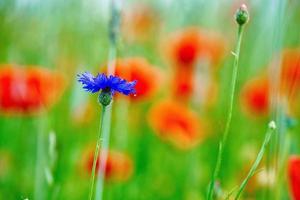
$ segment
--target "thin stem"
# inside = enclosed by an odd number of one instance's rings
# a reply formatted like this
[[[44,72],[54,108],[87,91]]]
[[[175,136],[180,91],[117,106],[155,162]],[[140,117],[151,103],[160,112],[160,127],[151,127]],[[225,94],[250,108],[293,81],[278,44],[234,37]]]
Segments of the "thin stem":
[[[102,148],[100,152],[100,157],[98,173],[97,178],[97,182],[96,187],[97,187],[95,199],[97,200],[101,200],[103,196],[104,181],[105,173],[106,166],[108,153],[109,149],[110,131],[111,121],[111,106],[112,104],[111,103],[108,107],[107,105],[107,109],[104,115],[103,114],[102,139]]]
[[[93,163],[91,176],[91,180],[89,196],[89,200],[92,200],[93,196],[94,185],[95,179],[95,174],[96,170],[97,162],[99,155],[100,148],[101,142],[101,138],[103,127],[103,122],[105,117],[106,111],[106,107],[103,106],[102,109],[102,116],[101,116],[99,132],[96,145],[96,149],[95,150]]]
[[[238,67],[240,51],[241,44],[243,32],[243,26],[239,26],[238,33],[238,40],[235,53],[234,54],[235,57],[234,62],[232,78],[231,83],[231,91],[229,104],[229,108],[226,125],[222,141],[223,145],[221,146],[225,146],[227,139],[231,122],[232,116],[233,107],[235,91],[237,79]]]
[[[234,60],[232,76],[231,83],[230,98],[229,103],[229,107],[226,124],[225,129],[222,140],[219,145],[219,149],[218,153],[216,166],[213,175],[212,179],[209,186],[208,192],[207,199],[210,200],[213,198],[213,193],[215,182],[219,174],[220,169],[222,162],[224,147],[226,143],[229,131],[232,118],[233,107],[235,91],[237,79],[238,68],[240,51],[243,33],[243,26],[240,25],[238,28],[238,38],[235,51],[233,54],[235,59]]]
[[[255,161],[252,166],[249,172],[246,177],[243,181],[239,188],[237,193],[235,197],[235,200],[238,200],[241,194],[248,182],[250,178],[254,175],[257,168],[262,159],[267,146],[271,138],[272,134],[275,130],[276,129],[274,120],[273,122],[272,120],[269,124],[267,132],[265,136],[265,138],[260,150]]]
[[[44,150],[45,142],[45,130],[47,122],[46,123],[46,118],[45,116],[41,116],[38,120],[37,122],[38,126],[37,138],[36,145],[36,160],[35,179],[35,188],[34,195],[35,199],[45,199],[45,195],[47,192],[47,190],[44,172],[45,166],[45,148]]]
[[[229,200],[231,195],[234,193],[237,188],[236,186],[235,188],[234,188],[226,195],[225,200]]]
[[[269,186],[271,181],[270,173],[271,175],[271,165],[272,157],[271,157],[273,146],[272,141],[271,141],[269,146],[267,150],[266,151],[266,157],[265,155],[266,159],[265,158],[266,162],[266,166],[267,178],[267,183],[268,187],[265,188],[263,192],[264,192],[263,194],[264,199],[270,199],[270,190]]]

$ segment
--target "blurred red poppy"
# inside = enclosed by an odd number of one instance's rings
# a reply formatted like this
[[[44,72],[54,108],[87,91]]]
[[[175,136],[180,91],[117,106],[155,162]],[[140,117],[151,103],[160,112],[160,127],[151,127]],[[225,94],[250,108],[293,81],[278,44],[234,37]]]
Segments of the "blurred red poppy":
[[[150,6],[146,4],[140,3],[133,5],[127,9],[125,9],[122,26],[122,30],[124,33],[124,38],[128,41],[132,42],[133,41],[144,41],[153,38],[153,34],[151,34],[159,28],[158,12],[154,11],[156,10]]]
[[[172,83],[173,93],[175,97],[180,99],[182,100],[186,100],[191,98],[191,97],[194,93],[194,75],[193,70],[186,70],[178,69],[177,71],[176,69],[174,76],[175,78],[172,79]]]
[[[282,101],[288,103],[289,112],[295,113],[299,108],[298,101],[300,97],[300,93],[297,91],[300,91],[300,50],[289,49],[282,52],[282,62],[280,66],[280,78],[279,80],[280,94],[283,99],[288,101]],[[263,115],[268,113],[270,104],[269,99],[270,91],[270,87],[269,82],[266,77],[260,77],[250,80],[245,86],[242,93],[242,104],[246,109],[254,114],[259,115]]]
[[[290,50],[287,50],[283,51],[282,56],[281,77],[281,89],[285,96],[286,96],[291,100],[297,95],[299,95],[299,92],[296,92],[300,90],[300,51],[298,50],[288,49]]]
[[[223,55],[225,48],[225,43],[223,39],[219,36],[217,34],[206,31],[203,31],[192,27],[176,32],[171,35],[171,39],[168,40],[165,45],[166,47],[166,52],[168,53],[168,57],[172,60],[174,65],[176,66],[188,68],[189,67],[193,67],[196,63],[199,58],[204,58],[208,59],[211,63],[216,64],[220,59]]]
[[[288,177],[290,186],[291,194],[293,200],[300,200],[300,156],[292,156],[289,158],[288,165]]]
[[[212,74],[204,72],[196,72],[192,69],[187,69],[177,68],[174,73],[174,78],[172,78],[171,82],[172,94],[174,98],[182,102],[186,102],[192,99],[196,102],[206,107],[212,106],[217,101],[218,91],[218,83],[215,76]]]
[[[162,75],[160,70],[153,66],[149,63],[144,58],[140,58],[136,57],[138,58],[133,58],[121,59],[117,61],[115,74],[129,81],[137,80],[136,89],[136,95],[131,98],[133,100],[145,100],[150,98],[153,97],[158,90],[160,85],[162,85]]]
[[[204,69],[208,64],[207,75],[209,76],[213,76],[213,72],[218,63],[223,56],[225,48],[225,41],[219,36],[215,33],[192,27],[173,33],[171,36],[164,44],[165,47],[164,50],[174,66],[174,74],[171,81],[174,96],[182,100],[189,100],[194,94],[196,78],[198,70],[195,68],[197,61],[200,66],[204,64]]]
[[[34,114],[43,111],[54,104],[58,99],[61,95],[64,87],[63,77],[59,73],[53,72],[47,69],[36,66],[26,66],[26,68],[21,68],[16,66],[10,65],[2,65],[0,68],[0,111],[3,113]]]
[[[128,179],[132,175],[133,169],[133,163],[131,158],[126,154],[125,153],[112,150],[109,150],[108,153],[107,157],[107,161],[105,171],[105,179],[107,180],[124,181]],[[94,155],[94,151],[90,151],[85,165],[89,173],[91,173],[93,164]],[[100,155],[99,157],[96,165],[96,169],[99,169]]]
[[[203,136],[204,132],[202,122],[198,118],[196,114],[183,105],[178,103],[174,101],[170,101],[166,100],[158,103],[152,107],[149,113],[149,122],[154,130],[160,137],[169,141],[179,148],[184,149],[190,148],[196,145],[200,141]]]
[[[267,77],[259,77],[251,80],[246,83],[242,90],[241,96],[241,100],[242,106],[245,110],[246,112],[257,116],[259,115],[263,116],[266,115],[269,111],[270,106],[269,97],[269,83]]]

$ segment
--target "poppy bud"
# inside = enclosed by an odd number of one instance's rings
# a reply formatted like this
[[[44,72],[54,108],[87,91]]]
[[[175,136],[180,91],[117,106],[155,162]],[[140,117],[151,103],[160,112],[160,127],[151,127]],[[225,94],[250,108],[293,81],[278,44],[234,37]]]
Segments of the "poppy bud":
[[[245,24],[249,21],[249,14],[247,8],[245,4],[244,5],[243,3],[237,11],[235,15],[236,22],[241,26]]]

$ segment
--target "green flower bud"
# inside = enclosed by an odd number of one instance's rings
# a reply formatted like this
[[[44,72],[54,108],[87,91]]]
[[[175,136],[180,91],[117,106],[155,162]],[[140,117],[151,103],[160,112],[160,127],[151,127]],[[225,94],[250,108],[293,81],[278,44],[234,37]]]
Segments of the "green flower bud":
[[[273,121],[270,121],[268,125],[270,129],[275,130],[277,127],[275,121],[271,120]]]
[[[108,91],[102,90],[99,95],[98,98],[98,102],[104,106],[104,107],[109,105],[112,100],[112,95],[111,91]]]
[[[250,17],[249,18],[249,14],[247,8],[245,4],[242,4],[240,8],[237,11],[235,15],[236,22],[241,26],[247,23],[248,22]]]

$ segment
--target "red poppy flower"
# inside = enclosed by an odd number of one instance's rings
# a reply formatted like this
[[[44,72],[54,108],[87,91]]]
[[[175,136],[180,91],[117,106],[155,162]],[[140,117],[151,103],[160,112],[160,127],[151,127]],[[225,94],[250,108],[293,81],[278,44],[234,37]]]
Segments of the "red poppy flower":
[[[179,69],[175,71],[175,73],[174,77],[172,81],[172,86],[174,95],[176,98],[183,99],[183,100],[190,99],[191,97],[194,93],[194,74],[192,70],[185,70]]]
[[[131,175],[133,170],[133,163],[130,157],[126,154],[121,152],[115,151],[109,150],[111,151],[108,151],[107,159],[105,171],[105,179],[108,180],[124,181],[128,179]],[[86,163],[86,167],[89,173],[91,173],[92,169],[94,156],[94,152],[90,150]],[[100,155],[96,164],[96,169],[99,169]]]
[[[165,45],[168,56],[173,63],[175,72],[171,82],[174,96],[181,99],[188,100],[194,94],[195,84],[195,67],[196,63],[202,59],[203,62],[199,62],[199,64],[203,63],[207,63],[212,66],[216,66],[216,65],[220,60],[223,55],[225,47],[225,43],[223,39],[217,35],[217,34],[195,28],[187,28],[187,29],[180,31],[174,33],[171,37],[164,45]],[[211,68],[210,67],[209,73],[215,69]]]
[[[295,200],[300,200],[300,156],[292,156],[289,158],[288,169],[288,175],[290,187],[292,199]]]
[[[206,58],[210,60],[214,65],[218,62],[222,56],[224,52],[225,47],[225,43],[223,39],[216,34],[206,31],[202,31],[196,28],[187,28],[187,29],[174,33],[165,45],[169,56],[176,66],[184,67],[186,68],[194,66],[199,58]]]
[[[115,74],[129,81],[137,80],[137,83],[135,87],[136,91],[136,95],[130,99],[135,100],[144,100],[150,98],[154,96],[158,89],[158,86],[161,85],[162,78],[160,70],[150,64],[143,58],[128,58],[126,59],[121,59],[117,61],[116,69]]]
[[[200,47],[200,35],[198,30],[194,28],[190,29],[189,29],[174,33],[175,34],[171,36],[171,38],[170,42],[168,42],[167,46],[170,57],[174,62],[176,66],[193,66],[197,60],[198,54]]]
[[[178,100],[185,102],[191,99],[191,98],[202,105],[207,106],[211,106],[216,102],[218,94],[218,85],[215,77],[209,73],[202,73],[196,74],[193,69],[187,69],[179,68],[175,70],[172,80],[171,86],[174,97]]]
[[[256,78],[246,83],[242,90],[241,97],[241,102],[243,107],[248,113],[256,115],[265,115],[268,113],[270,105],[269,98],[269,86],[268,79],[265,77],[261,78]]]
[[[195,113],[190,110],[181,104],[173,101],[162,101],[153,106],[150,111],[149,116],[149,122],[152,127],[157,135],[166,140],[170,141],[177,147],[184,149],[190,148],[196,145],[200,140],[204,133],[203,129],[203,125]]]
[[[299,93],[295,92],[300,90],[300,51],[298,50],[285,50],[282,55],[281,77],[281,87],[283,94],[289,98],[289,100],[291,100],[297,95],[299,95]]]
[[[0,111],[4,113],[10,113],[31,114],[39,112],[44,110],[54,104],[62,93],[63,87],[63,79],[61,75],[55,72],[42,68],[35,66],[29,66],[26,68],[21,68],[11,65],[3,65],[0,69]]]

